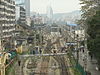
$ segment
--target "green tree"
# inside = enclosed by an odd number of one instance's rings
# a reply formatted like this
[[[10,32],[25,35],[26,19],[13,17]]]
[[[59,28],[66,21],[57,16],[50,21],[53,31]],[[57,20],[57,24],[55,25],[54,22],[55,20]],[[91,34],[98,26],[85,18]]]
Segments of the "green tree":
[[[78,23],[82,24],[82,26],[83,24],[86,31],[89,36],[87,39],[87,42],[88,50],[97,58],[99,66],[100,66],[100,0],[80,0],[81,3],[79,4],[83,5],[81,7],[81,11],[83,12],[82,17],[79,21]]]
[[[87,28],[87,26],[88,26],[86,22],[88,20],[86,19],[91,19],[92,16],[95,15],[97,10],[98,10],[100,1],[98,0],[80,0],[81,7],[82,15],[81,14],[82,18],[78,21],[78,25],[79,24],[83,25],[83,27]]]
[[[98,11],[97,11],[95,15],[89,20],[87,21],[88,27],[87,32],[90,36],[88,39],[88,48],[92,53],[92,54],[96,55],[95,56],[98,60],[99,62],[100,60],[100,49],[99,51],[100,47],[100,24],[99,26],[100,22],[99,19],[100,21],[100,10]]]
[[[34,27],[34,21],[32,19],[31,23],[31,27]]]

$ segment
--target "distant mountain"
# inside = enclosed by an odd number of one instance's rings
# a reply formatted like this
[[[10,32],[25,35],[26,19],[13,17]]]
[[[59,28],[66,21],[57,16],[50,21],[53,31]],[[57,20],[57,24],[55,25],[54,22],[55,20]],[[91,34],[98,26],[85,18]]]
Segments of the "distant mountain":
[[[59,20],[57,21],[62,20],[69,22],[74,22],[76,20],[81,18],[81,16],[82,12],[80,10],[76,10],[68,13],[57,13],[53,14],[53,19],[55,20]],[[40,14],[41,16],[46,17],[46,14]],[[36,14],[35,12],[34,14]]]
[[[57,13],[53,14],[54,19],[55,18],[59,18],[63,16],[69,16],[76,15],[80,15],[81,13],[81,11],[80,10],[76,10],[68,13]],[[41,14],[41,16],[46,16],[46,14]]]

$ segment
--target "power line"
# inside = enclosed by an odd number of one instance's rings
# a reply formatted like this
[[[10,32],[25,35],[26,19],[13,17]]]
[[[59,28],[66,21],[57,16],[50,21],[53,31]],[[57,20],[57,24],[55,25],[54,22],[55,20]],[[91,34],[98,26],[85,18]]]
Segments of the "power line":
[[[67,53],[51,53],[49,54],[37,54],[31,55],[33,54],[27,55],[18,55],[21,57],[28,57],[41,56],[58,56],[63,55],[67,55]]]

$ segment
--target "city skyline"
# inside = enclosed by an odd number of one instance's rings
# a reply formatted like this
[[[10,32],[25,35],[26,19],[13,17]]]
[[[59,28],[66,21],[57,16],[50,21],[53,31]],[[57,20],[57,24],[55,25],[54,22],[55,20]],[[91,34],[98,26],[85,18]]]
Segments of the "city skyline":
[[[31,12],[44,13],[42,14],[46,13],[46,9],[49,4],[52,8],[54,13],[65,13],[70,12],[75,10],[79,10],[80,9],[80,5],[79,2],[80,4],[79,0],[69,0],[71,1],[67,0],[30,0],[30,8]]]

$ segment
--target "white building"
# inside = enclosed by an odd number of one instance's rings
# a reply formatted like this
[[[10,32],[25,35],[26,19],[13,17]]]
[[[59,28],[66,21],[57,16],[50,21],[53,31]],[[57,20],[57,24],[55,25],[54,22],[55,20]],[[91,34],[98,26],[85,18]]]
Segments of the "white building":
[[[26,19],[26,25],[29,25],[29,27],[31,22],[30,15],[30,0],[16,0],[16,5],[23,7],[25,9]]]
[[[48,22],[46,23],[51,24],[53,23],[53,11],[51,6],[48,6],[47,9],[47,14]]]
[[[57,37],[61,36],[60,35],[60,30],[59,32],[60,29],[58,25],[54,24],[51,26],[51,35]]]
[[[26,17],[26,22],[28,26],[31,26],[31,18],[30,17]]]
[[[29,19],[30,15],[30,0],[25,0],[25,5],[26,13],[26,17],[28,17]]]
[[[11,37],[13,34],[14,29],[15,31],[15,2],[12,0],[1,0],[0,3],[0,20],[1,32],[3,33],[2,37],[5,38]],[[4,3],[5,3],[5,4],[4,5]]]
[[[0,39],[1,37],[0,41],[1,39],[3,43],[3,40],[6,41],[12,37],[14,36],[15,26],[15,1],[13,0],[0,0]]]
[[[25,24],[26,22],[26,12],[24,7],[20,6],[16,6],[16,19],[17,23],[20,22],[18,23]]]
[[[85,31],[83,30],[75,30],[75,34],[78,35],[78,40],[80,41],[84,40],[85,36]]]
[[[30,0],[16,0],[16,5],[18,5],[24,7],[26,11],[26,17],[30,17]]]

